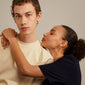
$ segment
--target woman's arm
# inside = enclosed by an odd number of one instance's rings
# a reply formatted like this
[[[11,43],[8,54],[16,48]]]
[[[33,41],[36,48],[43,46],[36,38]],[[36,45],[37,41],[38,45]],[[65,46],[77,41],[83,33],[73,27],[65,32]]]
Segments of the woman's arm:
[[[44,76],[39,67],[40,66],[34,65],[30,65],[28,61],[26,59],[20,48],[16,39],[14,35],[13,37],[13,34],[10,30],[10,34],[8,31],[6,33],[6,29],[3,33],[9,41],[11,50],[15,60],[21,73],[26,76],[37,77],[44,77]]]

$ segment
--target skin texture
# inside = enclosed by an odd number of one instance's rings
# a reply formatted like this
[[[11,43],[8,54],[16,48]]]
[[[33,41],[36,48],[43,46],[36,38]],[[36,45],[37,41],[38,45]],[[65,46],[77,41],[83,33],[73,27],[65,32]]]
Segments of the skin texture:
[[[41,13],[40,11],[37,15],[36,12],[35,7],[31,4],[33,3],[28,3],[30,2],[26,3],[25,3],[21,5],[15,5],[14,8],[14,20],[19,30],[19,34],[17,36],[19,39],[20,40],[26,43],[36,42],[34,41],[38,40],[36,32],[36,29],[37,25],[41,18]],[[3,39],[1,41],[4,48],[5,50],[6,46],[7,48],[9,44],[7,40],[1,35]],[[16,35],[16,32],[13,33]],[[3,35],[3,32],[2,33]]]
[[[14,19],[17,26],[20,32],[19,35],[19,39],[24,42],[33,42],[37,40],[36,31],[37,21],[38,23],[41,18],[41,13],[37,14],[36,13],[34,6],[30,3],[25,3],[19,6],[17,5],[14,6]]]
[[[11,50],[17,64],[20,70],[20,71],[23,75],[35,77],[45,77],[38,66],[36,65],[30,65],[29,63],[25,58],[25,57],[22,52],[19,46],[12,30],[10,29],[5,29],[7,30],[3,31],[4,37],[5,35],[7,40],[8,39],[10,44]],[[63,57],[64,53],[64,51],[67,47],[67,43],[68,44],[66,40],[63,40],[63,36],[64,37],[66,33],[65,29],[61,26],[57,26],[53,28],[47,33],[43,35],[45,36],[43,37],[41,45],[44,46],[44,47],[49,49],[51,54],[52,54],[52,55],[54,59],[54,61],[58,60],[58,59]]]
[[[63,32],[66,32],[65,29],[64,30],[62,26],[57,26],[53,28],[52,28],[49,32],[44,34],[44,38],[42,40],[42,46],[50,49],[55,49],[57,47],[58,50],[60,48],[58,47],[62,44],[63,38],[62,40],[63,37],[61,36],[65,36],[65,33]]]

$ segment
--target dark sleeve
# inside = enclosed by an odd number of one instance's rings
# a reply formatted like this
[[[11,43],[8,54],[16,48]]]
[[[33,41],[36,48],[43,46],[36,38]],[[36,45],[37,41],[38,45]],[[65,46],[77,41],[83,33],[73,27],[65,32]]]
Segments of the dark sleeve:
[[[56,62],[49,64],[45,65],[41,65],[39,66],[42,72],[48,80],[54,82],[52,81],[57,82],[58,82],[61,81],[59,82],[63,81],[64,77],[63,79],[64,74],[63,70],[64,66],[63,68],[63,63],[59,61],[56,61]]]

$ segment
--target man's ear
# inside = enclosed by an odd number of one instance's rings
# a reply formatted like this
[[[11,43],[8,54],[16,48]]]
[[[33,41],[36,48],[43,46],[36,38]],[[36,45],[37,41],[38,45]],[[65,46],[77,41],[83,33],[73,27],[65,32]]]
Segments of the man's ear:
[[[38,15],[37,13],[37,21],[39,22],[41,18],[42,14],[40,11]]]

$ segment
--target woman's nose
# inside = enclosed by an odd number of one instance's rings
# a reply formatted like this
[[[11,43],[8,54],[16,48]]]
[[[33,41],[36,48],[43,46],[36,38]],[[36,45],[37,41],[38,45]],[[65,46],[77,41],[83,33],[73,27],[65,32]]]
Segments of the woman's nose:
[[[44,33],[43,35],[44,37],[47,36],[47,33]]]
[[[44,33],[44,36],[47,36],[48,34],[49,33]]]

